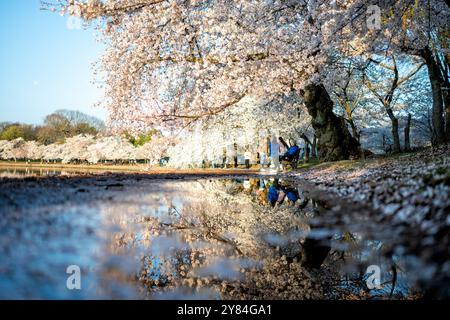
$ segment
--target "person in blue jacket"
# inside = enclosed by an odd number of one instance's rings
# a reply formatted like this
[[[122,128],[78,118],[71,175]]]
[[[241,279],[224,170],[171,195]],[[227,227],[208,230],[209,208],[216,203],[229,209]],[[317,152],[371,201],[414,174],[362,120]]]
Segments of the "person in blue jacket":
[[[295,145],[288,149],[284,155],[280,156],[280,161],[284,161],[283,160],[287,161],[291,161],[299,154],[300,150],[299,146]]]
[[[269,202],[272,207],[276,207],[275,206],[278,200],[280,191],[278,178],[277,180],[276,178],[272,184],[271,184],[269,188],[267,197]]]

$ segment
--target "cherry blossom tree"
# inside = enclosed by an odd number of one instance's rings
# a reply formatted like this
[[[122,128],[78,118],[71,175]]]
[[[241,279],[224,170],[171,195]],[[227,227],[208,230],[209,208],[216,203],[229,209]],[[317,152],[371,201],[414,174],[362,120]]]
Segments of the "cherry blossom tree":
[[[169,137],[159,137],[137,148],[124,137],[118,136],[105,136],[96,138],[91,135],[79,135],[66,139],[65,143],[57,143],[48,145],[44,145],[34,141],[25,141],[21,138],[12,141],[0,140],[0,159],[7,160],[33,160],[56,161],[64,163],[82,162],[96,164],[102,161],[124,161],[147,160],[149,165],[154,166],[158,164],[161,159],[167,156],[168,149],[172,147],[175,142],[173,138]]]
[[[421,58],[427,67],[433,100],[432,116],[433,136],[433,143],[438,144],[448,140],[450,133],[450,103],[448,91],[450,75],[449,60],[449,38],[448,34],[450,17],[449,1],[436,0],[434,1],[380,1],[376,2],[382,10],[383,16],[382,28],[377,32],[369,32],[362,38],[367,45],[365,51],[387,56],[404,53]]]
[[[327,79],[326,68],[336,63],[336,56],[362,56],[366,54],[406,51],[414,45],[424,50],[432,46],[435,58],[442,57],[444,42],[434,40],[444,34],[448,27],[449,7],[443,0],[397,1],[376,1],[373,5],[361,0],[268,1],[258,2],[245,0],[237,2],[204,0],[189,1],[175,0],[151,0],[91,1],[61,0],[48,6],[65,14],[79,15],[88,22],[96,22],[102,32],[107,48],[97,71],[106,76],[105,91],[107,99],[102,103],[109,110],[109,126],[133,128],[140,131],[155,126],[182,128],[200,120],[212,118],[237,105],[245,98],[271,101],[294,90],[302,94],[318,139],[318,145],[323,160],[338,160],[358,153],[359,143],[350,135],[344,121],[333,113],[329,84],[340,79]],[[433,121],[437,134],[442,137],[442,115],[436,103],[436,121]],[[442,80],[437,88],[442,92]],[[431,45],[432,40],[439,45]],[[434,67],[430,61],[429,69]],[[422,52],[417,50],[411,54]]]
[[[111,125],[144,128],[150,125],[185,125],[203,118],[214,116],[237,104],[246,97],[270,100],[279,98],[280,94],[303,88],[307,83],[320,81],[320,69],[327,60],[329,53],[335,50],[332,33],[343,28],[341,23],[331,23],[334,16],[347,15],[347,10],[335,6],[330,9],[329,1],[305,2],[294,1],[254,3],[250,1],[242,1],[237,5],[224,1],[60,1],[61,13],[78,14],[88,21],[100,19],[108,48],[101,62],[100,71],[106,74],[106,106],[109,111]],[[362,7],[355,15],[363,17],[364,11]]]
[[[393,142],[393,152],[397,153],[401,152],[399,132],[399,121],[394,112],[395,103],[402,98],[397,91],[399,89],[418,73],[424,64],[413,65],[407,71],[400,70],[395,56],[393,56],[390,63],[386,64],[381,61],[379,61],[372,59],[368,62],[376,64],[378,68],[373,68],[365,73],[364,82],[367,87],[370,91],[379,101],[383,106],[386,113],[391,121]],[[373,80],[374,73],[376,74],[378,79],[384,79],[381,81],[377,81]]]
[[[11,141],[1,141],[0,146],[0,158],[7,160],[13,160],[15,161],[26,158],[26,155],[25,142],[23,138],[19,138]]]
[[[172,137],[157,137],[152,139],[152,141],[146,143],[142,146],[138,147],[136,151],[136,159],[143,160],[141,159],[147,160],[147,163],[151,166],[155,166],[160,164],[161,159],[167,157],[171,148],[178,142],[176,138]]]

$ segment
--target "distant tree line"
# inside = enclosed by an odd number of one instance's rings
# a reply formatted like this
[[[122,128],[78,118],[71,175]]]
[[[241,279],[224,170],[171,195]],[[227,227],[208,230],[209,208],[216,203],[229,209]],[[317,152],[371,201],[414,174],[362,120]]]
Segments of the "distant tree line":
[[[46,116],[42,125],[33,125],[20,123],[0,122],[0,140],[6,140],[11,141],[22,137],[26,141],[36,141],[47,146],[54,143],[64,143],[66,138],[73,137],[82,134],[96,135],[105,129],[103,121],[95,117],[90,116],[78,111],[66,110],[59,110]]]

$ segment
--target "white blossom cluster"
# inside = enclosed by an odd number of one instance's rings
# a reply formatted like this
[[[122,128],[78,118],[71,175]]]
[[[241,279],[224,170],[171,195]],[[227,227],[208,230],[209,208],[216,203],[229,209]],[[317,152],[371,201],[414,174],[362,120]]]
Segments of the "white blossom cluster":
[[[173,144],[171,138],[160,137],[156,137],[142,146],[136,147],[131,144],[127,139],[119,136],[108,136],[96,138],[90,135],[79,135],[67,139],[63,144],[42,145],[34,141],[25,141],[21,138],[10,141],[0,141],[0,159],[5,160],[60,161],[63,163],[68,163],[76,161],[94,164],[104,161],[117,161],[146,160],[150,165],[154,165],[158,164],[161,158],[165,157],[167,149]]]
[[[203,118],[215,116],[247,97],[267,100],[278,99],[282,94],[301,89],[310,82],[321,82],[329,87],[347,75],[335,74],[329,80],[327,67],[346,57],[403,52],[412,53],[428,44],[431,36],[448,32],[450,16],[448,5],[443,0],[395,1],[335,0],[286,0],[253,1],[199,0],[192,1],[164,0],[56,0],[51,7],[62,14],[78,15],[86,21],[98,21],[107,48],[96,72],[106,76],[104,106],[108,109],[110,125],[140,130],[157,125],[186,125]],[[374,5],[379,7],[381,16],[375,19],[383,22],[379,29],[369,27]]]
[[[275,101],[259,101],[246,97],[237,105],[229,108],[222,113],[210,119],[197,122],[191,129],[182,134],[181,142],[169,150],[170,160],[170,165],[178,167],[201,166],[204,161],[215,164],[233,163],[233,158],[248,151],[252,154],[253,163],[258,152],[264,152],[267,147],[267,139],[273,135],[283,137],[297,142],[301,135],[309,129],[309,116],[302,105],[298,103],[298,98],[294,95],[282,96],[282,103]]]
[[[448,55],[448,41],[438,40],[448,35],[450,16],[449,2],[442,0],[393,1],[337,0],[272,0],[264,1],[242,0],[237,1],[219,0],[52,0],[48,6],[64,15],[79,16],[87,22],[96,22],[106,49],[95,71],[96,75],[104,76],[105,99],[100,103],[108,110],[108,125],[113,129],[144,132],[152,126],[181,132],[182,143],[170,151],[171,163],[177,166],[197,165],[205,161],[223,162],[220,159],[233,157],[238,143],[241,152],[251,145],[253,154],[260,147],[259,138],[273,134],[296,138],[309,129],[309,114],[304,111],[301,99],[293,102],[286,98],[298,93],[300,97],[305,86],[311,83],[322,83],[329,93],[334,93],[337,85],[348,82],[350,76],[341,70],[351,58],[358,60],[358,68],[363,69],[370,58],[383,56],[400,55],[416,56],[422,50],[429,47],[441,55]],[[353,115],[358,126],[371,128],[374,115],[381,113],[366,102],[367,107],[359,108]],[[255,102],[249,108],[248,100]]]

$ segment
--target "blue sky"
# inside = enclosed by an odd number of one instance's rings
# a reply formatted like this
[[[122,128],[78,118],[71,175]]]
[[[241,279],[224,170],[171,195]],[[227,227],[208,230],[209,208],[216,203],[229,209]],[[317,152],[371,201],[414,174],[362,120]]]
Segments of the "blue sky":
[[[77,29],[69,28],[68,18],[55,13],[40,10],[40,0],[0,0],[0,121],[17,121],[36,124],[40,124],[45,116],[58,109],[69,109],[78,110],[104,119],[106,112],[102,109],[92,107],[102,96],[102,92],[96,85],[91,83],[93,79],[91,66],[99,57],[102,51],[102,45],[96,41],[93,30]]]

